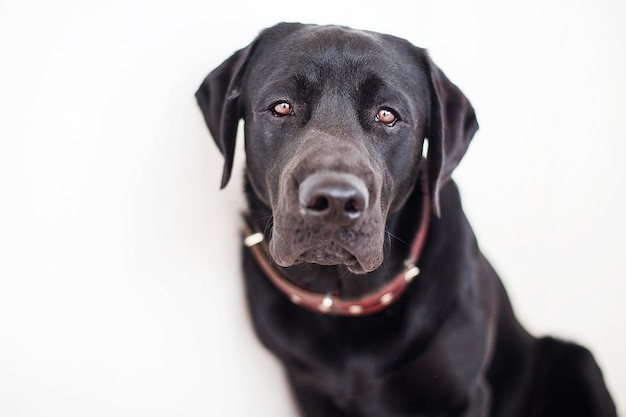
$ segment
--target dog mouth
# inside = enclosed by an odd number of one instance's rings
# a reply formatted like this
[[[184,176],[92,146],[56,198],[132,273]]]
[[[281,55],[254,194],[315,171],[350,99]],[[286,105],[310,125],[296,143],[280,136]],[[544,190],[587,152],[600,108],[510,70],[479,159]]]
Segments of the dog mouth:
[[[301,262],[313,263],[321,265],[336,265],[343,264],[350,268],[359,265],[357,258],[347,250],[338,245],[333,241],[328,241],[319,247],[313,248],[305,251],[296,259],[295,263],[303,263]]]
[[[326,266],[331,266],[344,265],[351,273],[358,274],[362,274],[373,271],[379,265],[364,265],[360,263],[356,256],[342,248],[329,250],[323,247],[307,250],[298,256],[293,262],[285,263],[280,266],[290,266],[303,263],[311,263]],[[281,261],[275,260],[280,258],[274,257],[275,261],[280,265]]]
[[[378,244],[350,245],[342,242],[338,239],[325,239],[309,245],[299,245],[290,239],[284,240],[275,233],[270,242],[269,248],[270,254],[275,262],[282,267],[287,267],[303,263],[309,263],[327,266],[343,265],[353,274],[362,274],[370,272],[379,267],[383,259],[382,248],[377,248]]]

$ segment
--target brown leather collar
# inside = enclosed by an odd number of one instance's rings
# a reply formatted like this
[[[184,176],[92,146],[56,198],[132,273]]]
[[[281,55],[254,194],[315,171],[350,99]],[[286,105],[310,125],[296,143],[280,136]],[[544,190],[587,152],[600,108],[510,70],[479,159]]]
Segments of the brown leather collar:
[[[250,250],[256,262],[270,281],[295,304],[312,311],[333,315],[346,316],[360,316],[372,314],[381,311],[397,300],[405,291],[409,284],[421,272],[416,264],[424,246],[428,229],[431,211],[431,204],[427,186],[423,186],[424,194],[422,212],[422,217],[417,234],[412,244],[409,258],[405,261],[403,270],[391,281],[374,291],[355,299],[343,299],[340,294],[334,293],[324,294],[311,291],[296,285],[290,281],[274,268],[271,262],[263,232],[256,231],[248,224],[244,229],[244,243]]]

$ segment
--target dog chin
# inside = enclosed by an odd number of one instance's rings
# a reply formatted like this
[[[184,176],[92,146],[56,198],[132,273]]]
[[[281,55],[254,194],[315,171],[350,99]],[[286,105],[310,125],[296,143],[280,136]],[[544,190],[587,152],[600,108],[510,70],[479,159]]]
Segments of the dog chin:
[[[371,272],[379,267],[382,262],[382,256],[379,262],[377,256],[371,256],[367,257],[368,262],[362,262],[356,256],[344,249],[336,250],[332,252],[322,249],[309,249],[304,252],[292,260],[287,260],[285,257],[277,256],[279,254],[272,254],[272,257],[277,264],[283,267],[287,267],[298,264],[307,263],[328,266],[345,266],[352,274],[365,274]]]

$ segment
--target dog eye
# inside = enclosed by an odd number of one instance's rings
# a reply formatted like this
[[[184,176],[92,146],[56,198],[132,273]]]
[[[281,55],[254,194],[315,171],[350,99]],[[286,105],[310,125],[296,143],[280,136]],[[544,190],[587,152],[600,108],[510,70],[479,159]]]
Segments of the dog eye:
[[[271,109],[274,116],[281,117],[293,114],[293,110],[291,105],[287,102],[285,101],[281,101],[274,104]]]
[[[378,112],[375,118],[375,122],[380,122],[392,128],[398,120],[398,117],[394,111],[388,108],[381,108]]]

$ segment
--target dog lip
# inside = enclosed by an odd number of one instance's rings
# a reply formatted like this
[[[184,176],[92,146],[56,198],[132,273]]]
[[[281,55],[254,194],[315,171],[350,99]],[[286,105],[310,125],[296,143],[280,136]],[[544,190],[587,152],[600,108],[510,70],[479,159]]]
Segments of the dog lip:
[[[382,262],[382,255],[377,255],[369,253],[365,254],[357,255],[333,242],[325,242],[333,248],[330,251],[325,245],[306,248],[300,252],[288,251],[282,251],[270,242],[270,254],[275,263],[282,267],[289,267],[301,263],[309,263],[327,266],[340,265],[344,265],[351,273],[358,274],[364,274],[372,271],[379,267]]]
[[[334,241],[326,241],[319,245],[311,246],[297,250],[292,246],[286,246],[289,250],[284,250],[276,240],[271,240],[269,247],[269,252],[275,263],[283,267],[288,267],[302,262],[324,265],[340,265],[338,264],[353,265],[358,264],[358,260],[351,252],[340,246]]]
[[[312,248],[304,252],[298,257],[298,261],[320,264],[321,265],[337,265],[339,264],[350,265],[358,263],[357,259],[348,251],[342,248],[334,248],[334,250],[327,250],[324,248]]]
[[[288,267],[293,265],[297,263],[298,261],[299,254],[282,250],[279,248],[277,248],[276,239],[271,239],[269,243],[269,253],[274,262],[278,265],[282,267]]]

